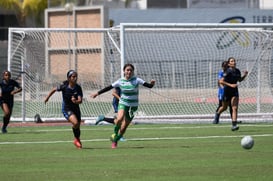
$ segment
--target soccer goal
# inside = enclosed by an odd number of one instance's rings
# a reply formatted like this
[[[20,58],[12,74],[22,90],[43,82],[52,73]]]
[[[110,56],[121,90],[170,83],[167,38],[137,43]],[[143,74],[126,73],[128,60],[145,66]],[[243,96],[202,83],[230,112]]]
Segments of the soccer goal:
[[[272,26],[265,24],[122,24],[118,27],[109,29],[20,29],[10,28],[9,33],[9,69],[14,77],[24,86],[21,96],[16,96],[15,110],[13,114],[13,119],[31,121],[37,112],[45,120],[63,119],[61,108],[62,97],[60,93],[55,93],[46,106],[43,101],[47,93],[55,86],[66,78],[66,72],[70,69],[75,69],[79,74],[79,83],[83,86],[84,96],[84,101],[81,107],[83,119],[92,119],[101,114],[106,115],[114,111],[111,104],[112,98],[111,91],[100,96],[95,99],[90,99],[90,93],[97,91],[122,76],[122,68],[125,63],[131,63],[135,65],[135,74],[147,81],[155,78],[156,84],[153,89],[140,88],[140,105],[135,120],[141,122],[163,122],[212,121],[218,104],[217,93],[217,75],[223,61],[233,56],[237,61],[237,66],[241,71],[248,70],[249,74],[246,80],[239,84],[240,99],[238,120],[273,121],[272,68]],[[230,120],[228,110],[220,118]]]
[[[139,94],[142,99],[141,103],[140,112],[144,115],[150,115],[157,116],[164,119],[170,119],[187,120],[191,119],[197,121],[204,119],[213,120],[213,116],[218,103],[217,96],[217,74],[221,67],[222,62],[230,57],[234,57],[237,61],[237,67],[242,71],[248,70],[249,74],[246,80],[240,83],[239,88],[240,96],[239,115],[239,119],[262,121],[269,119],[272,120],[272,82],[273,84],[272,75],[272,25],[264,24],[148,24],[121,24],[121,58],[122,62],[130,62],[137,66],[137,75],[147,80],[153,78],[157,80],[155,89]],[[230,121],[229,114],[226,118]]]
[[[33,121],[36,114],[40,114],[43,120],[64,120],[61,109],[62,105],[62,94],[56,92],[45,106],[44,99],[51,89],[66,80],[66,73],[71,69],[78,71],[78,83],[82,85],[84,96],[84,102],[81,106],[82,116],[83,119],[91,118],[106,112],[113,112],[111,108],[111,93],[94,100],[90,98],[90,94],[100,89],[109,84],[116,79],[120,77],[120,62],[119,31],[112,29],[54,29],[40,28],[42,29],[9,28],[9,46],[8,69],[12,72],[12,77],[22,84],[23,90],[21,96],[15,95],[15,108],[12,117],[13,120]]]

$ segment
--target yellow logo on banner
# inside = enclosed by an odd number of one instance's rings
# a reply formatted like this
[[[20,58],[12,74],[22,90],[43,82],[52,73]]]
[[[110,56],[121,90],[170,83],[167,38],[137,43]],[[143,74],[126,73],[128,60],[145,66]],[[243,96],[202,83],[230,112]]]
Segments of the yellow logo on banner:
[[[219,49],[223,49],[229,47],[235,43],[243,47],[248,47],[250,44],[250,40],[249,36],[247,32],[223,32],[223,33],[219,38],[217,41],[216,46]],[[245,18],[238,16],[234,16],[236,17],[231,17],[227,18],[224,20],[219,23],[243,23],[245,22]]]

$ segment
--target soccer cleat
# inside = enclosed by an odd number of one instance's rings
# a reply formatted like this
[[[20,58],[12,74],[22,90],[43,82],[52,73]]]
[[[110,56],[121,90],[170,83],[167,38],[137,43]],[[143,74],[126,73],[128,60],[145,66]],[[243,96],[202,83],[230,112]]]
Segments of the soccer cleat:
[[[217,113],[216,112],[215,117],[213,123],[214,124],[219,124],[219,118],[221,116]]]
[[[2,128],[2,133],[5,134],[7,133],[7,129],[6,128]]]
[[[117,148],[117,142],[112,142],[111,148],[113,149]]]
[[[239,126],[235,125],[237,126],[232,126],[231,129],[232,131],[236,131],[239,130]]]
[[[121,136],[120,141],[124,141],[123,142],[127,140],[123,137],[122,138]]]
[[[219,119],[218,121],[216,120],[214,120],[213,123],[214,124],[219,124]]]
[[[74,145],[79,149],[83,148],[82,147],[82,145],[80,139],[75,138],[74,141]]]
[[[103,121],[105,117],[103,116],[105,115],[99,115],[96,120],[95,126],[96,125],[102,121]]]

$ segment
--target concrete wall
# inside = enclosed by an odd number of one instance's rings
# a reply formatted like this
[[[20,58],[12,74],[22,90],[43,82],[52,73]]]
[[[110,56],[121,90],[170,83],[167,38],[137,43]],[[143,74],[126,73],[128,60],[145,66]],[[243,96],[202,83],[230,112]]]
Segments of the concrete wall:
[[[90,43],[90,37],[84,37],[83,38],[84,34],[78,35],[71,33],[72,34],[67,34],[65,38],[60,40],[52,40],[48,48],[50,49],[54,48],[54,51],[48,51],[48,59],[50,67],[49,66],[50,73],[57,76],[63,73],[63,69],[64,70],[74,69],[80,72],[83,72],[87,74],[98,73],[103,72],[104,67],[103,54],[102,50],[100,51],[89,51],[89,53],[83,52],[85,53],[78,52],[74,46],[76,43],[75,41],[77,36],[77,47],[102,47],[102,42],[92,42],[95,44]],[[46,21],[45,27],[50,28],[105,28],[109,26],[108,13],[107,9],[102,6],[92,6],[88,7],[74,7],[71,12],[67,12],[64,8],[56,9],[48,9],[45,13]],[[79,41],[78,39],[89,40],[88,45],[84,45],[84,41]],[[57,51],[55,51],[59,49],[65,52],[70,52],[69,56],[67,53],[61,54]],[[93,39],[101,39],[99,37]],[[68,51],[69,48],[72,51]],[[71,61],[68,63],[66,62]]]
[[[220,8],[213,9],[204,9],[150,9],[146,10],[132,9],[109,9],[109,19],[114,19],[114,27],[122,23],[222,23],[220,22],[231,23],[273,23],[273,10],[248,9],[218,9]]]

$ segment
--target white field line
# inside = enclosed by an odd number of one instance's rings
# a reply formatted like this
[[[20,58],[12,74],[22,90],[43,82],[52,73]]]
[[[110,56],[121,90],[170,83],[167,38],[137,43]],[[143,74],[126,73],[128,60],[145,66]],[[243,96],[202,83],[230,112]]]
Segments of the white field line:
[[[127,139],[125,140],[132,141],[144,141],[163,140],[175,140],[202,139],[223,138],[229,138],[242,137],[246,135],[234,135],[220,136],[216,135],[214,136],[204,136],[184,137],[165,137],[145,138],[137,138]],[[202,128],[221,127],[231,127],[226,125],[225,126],[219,125],[215,126],[211,125],[213,126],[202,126],[182,127],[166,127],[136,128],[129,128],[132,130],[147,130],[156,129],[160,130],[165,129],[198,129]],[[13,144],[45,144],[64,143],[68,143],[72,142],[71,140],[69,141],[42,141],[22,142],[0,142],[0,145]],[[71,131],[71,129],[55,129],[53,130],[26,130],[26,132],[48,132],[57,131],[55,132],[62,131]],[[83,142],[100,142],[109,141],[109,139],[92,139],[88,140],[80,140]],[[255,125],[249,124],[251,125],[243,125],[245,128],[245,126],[258,127],[272,127],[273,125]],[[273,134],[260,134],[258,135],[252,135],[250,136],[257,137],[269,137],[273,136]],[[99,130],[94,128],[88,129],[87,129],[86,128],[81,130],[95,130],[97,131]],[[106,128],[102,130],[114,130],[111,128]]]
[[[222,138],[241,138],[246,135],[235,135],[233,136],[204,136],[186,137],[170,137],[144,138],[137,138],[127,139],[125,140],[132,141],[145,141],[164,140],[179,140],[198,139],[203,139]],[[65,143],[70,143],[73,141],[69,140],[71,141],[42,141],[24,142],[0,142],[0,145],[4,145],[21,144],[46,144]],[[109,139],[91,139],[89,140],[80,140],[83,142],[105,142],[105,141],[109,142]],[[252,135],[250,136],[257,137],[272,137],[273,135],[273,134],[261,134],[259,135]]]
[[[140,141],[144,141],[161,140],[180,140],[197,139],[203,139],[220,138],[241,138],[246,135],[230,135],[226,136],[204,136],[188,137],[167,137],[163,138],[165,137],[155,138],[141,138],[131,139],[127,139],[125,140]],[[263,134],[259,135],[250,135],[253,137],[269,137],[273,136],[273,134]]]

